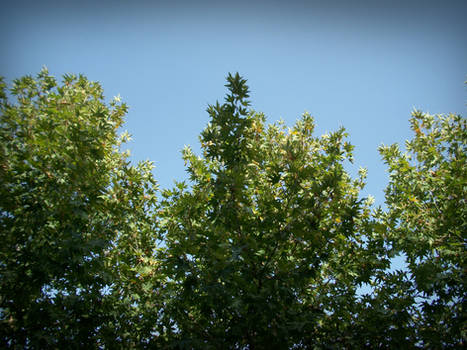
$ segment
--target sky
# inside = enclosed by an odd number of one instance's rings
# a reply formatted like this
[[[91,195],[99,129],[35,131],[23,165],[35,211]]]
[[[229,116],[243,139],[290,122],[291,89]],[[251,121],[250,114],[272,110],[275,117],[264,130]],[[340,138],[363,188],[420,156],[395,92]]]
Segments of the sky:
[[[430,113],[453,113],[466,115],[467,89],[464,83],[467,77],[467,1],[448,0],[366,1],[261,1],[257,0],[217,1],[105,1],[44,1],[3,0],[0,13],[1,43],[0,72],[8,81],[27,74],[36,75],[44,65],[56,77],[69,73],[82,73],[92,80],[100,82],[108,99],[119,94],[130,107],[124,128],[134,136],[129,146],[134,161],[150,159],[155,165],[154,175],[163,188],[171,187],[174,181],[187,178],[180,152],[184,145],[190,145],[199,153],[198,135],[209,121],[207,105],[223,100],[226,92],[225,78],[229,72],[238,72],[247,79],[250,87],[252,108],[266,114],[269,124],[282,118],[291,127],[306,110],[316,118],[318,136],[345,126],[355,147],[355,163],[347,168],[353,175],[360,166],[368,168],[368,184],[362,195],[372,194],[380,205],[384,202],[384,189],[388,180],[386,168],[376,149],[382,144],[402,143],[411,136],[408,119],[414,107]]]

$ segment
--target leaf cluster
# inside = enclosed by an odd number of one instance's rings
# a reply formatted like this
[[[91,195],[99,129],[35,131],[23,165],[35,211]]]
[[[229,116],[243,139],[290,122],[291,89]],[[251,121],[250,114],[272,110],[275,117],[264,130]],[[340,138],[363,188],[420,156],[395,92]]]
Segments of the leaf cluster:
[[[14,81],[10,89],[0,80],[0,246],[0,345],[6,348],[83,348],[241,349],[460,348],[465,344],[465,263],[467,130],[465,119],[457,115],[433,116],[415,110],[410,120],[414,138],[406,143],[405,153],[396,144],[379,148],[391,176],[386,191],[386,209],[372,207],[372,197],[361,197],[367,173],[362,167],[355,179],[346,170],[346,162],[353,162],[353,148],[344,128],[319,136],[314,135],[315,121],[307,112],[289,129],[282,121],[268,126],[264,115],[249,108],[249,87],[239,73],[227,76],[227,97],[206,109],[212,119],[200,136],[202,155],[196,155],[188,146],[182,151],[189,178],[170,189],[159,190],[150,162],[131,163],[122,147],[129,134],[119,134],[128,107],[117,98],[106,104],[101,86],[81,76],[65,75],[60,83],[44,69],[35,78],[27,76]],[[405,257],[407,266],[397,271],[390,267],[394,257]]]

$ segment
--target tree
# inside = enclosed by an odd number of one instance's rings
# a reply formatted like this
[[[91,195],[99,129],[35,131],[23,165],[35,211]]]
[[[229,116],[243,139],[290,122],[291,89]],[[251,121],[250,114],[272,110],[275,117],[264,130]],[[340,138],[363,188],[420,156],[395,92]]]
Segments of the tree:
[[[151,259],[155,245],[155,221],[156,185],[151,173],[151,164],[146,162],[131,167],[125,153],[119,152],[119,146],[128,136],[117,137],[117,131],[128,108],[116,99],[106,106],[100,85],[89,81],[83,76],[66,75],[61,85],[43,69],[35,80],[29,76],[16,80],[9,93],[2,79],[0,93],[0,251],[0,340],[2,347],[27,348],[96,346],[100,344],[129,344],[139,337],[134,335],[133,325],[140,322],[141,315],[134,300],[150,301],[150,295],[143,296],[141,290],[148,287],[149,279],[143,272],[155,265]],[[15,105],[8,102],[7,93],[16,98]]]
[[[195,156],[189,147],[182,152],[190,178],[189,184],[181,181],[174,189],[164,191],[161,206],[161,231],[167,247],[161,258],[168,280],[166,287],[170,296],[164,310],[169,339],[179,348],[280,348],[326,346],[356,342],[355,334],[350,335],[359,284],[368,281],[373,270],[387,268],[389,261],[379,260],[374,250],[367,251],[364,239],[369,223],[369,201],[359,197],[359,190],[364,186],[365,170],[361,169],[360,178],[353,180],[344,169],[343,161],[352,161],[352,146],[346,141],[344,129],[318,137],[313,137],[314,121],[307,113],[290,130],[281,123],[265,127],[265,115],[247,110],[249,93],[246,81],[237,75],[227,77],[229,93],[223,104],[208,106],[211,122],[201,134],[202,157]]]
[[[467,121],[460,116],[451,114],[433,116],[416,110],[410,119],[411,127],[414,132],[414,138],[406,143],[407,153],[402,153],[397,145],[382,147],[380,151],[389,168],[390,182],[386,190],[386,201],[388,209],[384,219],[387,230],[385,237],[394,254],[403,254],[407,262],[407,270],[404,292],[417,307],[413,314],[412,326],[416,334],[416,339],[426,348],[451,348],[462,347],[467,336],[465,302],[466,281],[467,205]]]
[[[197,157],[188,146],[182,151],[190,179],[160,193],[149,162],[132,165],[121,147],[129,135],[117,135],[127,109],[117,98],[106,104],[100,85],[80,76],[66,75],[60,85],[44,68],[35,79],[28,76],[15,80],[10,91],[0,80],[0,242],[0,345],[9,348],[85,348],[246,349],[462,348],[466,339],[465,316],[466,173],[467,143],[466,120],[457,115],[437,116],[414,112],[411,122],[416,137],[406,143],[406,154],[396,145],[379,148],[389,168],[390,181],[386,191],[387,209],[373,208],[371,198],[362,198],[359,192],[364,186],[366,170],[361,168],[357,179],[352,179],[344,168],[352,159],[353,148],[344,129],[318,137],[314,135],[314,119],[306,112],[290,130],[281,122],[267,126],[264,115],[249,109],[247,81],[237,74],[227,76],[228,93],[224,102],[207,107],[211,121],[200,136],[202,155]],[[391,260],[397,255],[407,258],[407,268],[391,270]]]
[[[402,154],[396,145],[380,148],[381,154],[388,165],[391,179],[386,192],[387,211],[380,208],[370,211],[372,200],[359,197],[359,190],[363,188],[366,170],[361,169],[359,178],[353,181],[344,169],[344,161],[352,161],[352,146],[346,141],[344,129],[318,137],[313,137],[314,121],[307,113],[290,130],[281,123],[266,127],[264,114],[248,111],[248,88],[243,78],[229,75],[225,103],[208,106],[211,122],[201,134],[202,157],[198,157],[187,147],[183,153],[190,179],[189,183],[181,182],[172,190],[164,192],[160,215],[161,233],[168,247],[160,257],[169,280],[166,285],[170,298],[166,300],[164,321],[170,345],[180,348],[416,348],[459,348],[465,341],[465,215],[467,138],[465,119],[454,115],[433,117],[416,111],[411,121],[416,139],[407,142],[407,149],[413,156]],[[397,254],[407,257],[408,267],[397,270],[391,269],[391,261]],[[372,288],[369,294],[359,290],[364,284]]]

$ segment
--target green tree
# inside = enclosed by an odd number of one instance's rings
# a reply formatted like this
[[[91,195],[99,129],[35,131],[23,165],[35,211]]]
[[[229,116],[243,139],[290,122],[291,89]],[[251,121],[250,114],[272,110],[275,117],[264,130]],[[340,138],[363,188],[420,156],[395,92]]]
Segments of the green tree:
[[[156,185],[151,173],[151,164],[146,162],[131,167],[125,152],[119,151],[119,146],[128,136],[117,136],[117,131],[128,108],[116,99],[106,105],[100,85],[89,81],[82,76],[65,75],[61,85],[43,69],[35,80],[30,75],[14,81],[10,91],[1,79],[0,100],[0,339],[2,347],[28,348],[65,347],[95,347],[105,344],[130,344],[144,340],[143,331],[135,335],[135,329],[143,324],[140,304],[154,302],[150,292],[155,276],[155,263],[151,258],[156,247],[155,222]],[[150,315],[144,315],[148,323],[155,318]],[[15,103],[8,102],[8,95],[15,99]]]
[[[358,343],[358,338],[351,330],[355,323],[355,307],[358,301],[357,287],[368,280],[373,271],[389,267],[389,259],[378,259],[377,250],[385,251],[383,245],[368,251],[364,237],[369,227],[369,201],[358,196],[364,184],[365,170],[361,169],[359,178],[353,181],[344,168],[343,161],[351,161],[353,146],[346,142],[344,129],[318,137],[313,136],[314,120],[306,113],[291,130],[281,123],[265,126],[265,115],[247,110],[249,93],[246,81],[237,75],[227,77],[229,93],[223,104],[217,103],[207,108],[212,120],[201,135],[202,157],[195,156],[189,147],[182,152],[190,178],[189,183],[179,182],[174,189],[164,191],[161,206],[161,233],[167,246],[161,257],[168,280],[166,286],[169,297],[164,310],[164,323],[171,344],[179,348],[241,348],[256,349],[325,346],[351,346]]]
[[[407,259],[407,269],[403,293],[412,300],[412,308],[416,306],[413,313],[412,326],[416,333],[415,339],[422,348],[461,348],[467,337],[465,293],[466,270],[467,216],[467,123],[465,118],[454,114],[433,116],[416,110],[410,119],[411,127],[415,134],[413,139],[406,142],[406,153],[401,152],[397,145],[383,147],[379,150],[389,167],[390,181],[386,191],[386,201],[388,208],[384,218],[387,231],[384,237],[393,254],[401,254]]]
[[[314,136],[314,119],[306,112],[290,130],[281,122],[266,126],[264,115],[249,109],[247,82],[238,75],[228,75],[226,101],[208,107],[211,121],[201,135],[202,156],[196,156],[188,146],[182,151],[190,179],[162,192],[160,201],[149,161],[132,166],[121,146],[129,135],[117,135],[127,109],[117,98],[106,104],[101,87],[82,76],[65,75],[61,85],[43,69],[35,79],[28,76],[14,81],[11,90],[0,79],[0,242],[0,346],[12,348],[71,348],[253,349],[462,348],[465,342],[465,271],[467,163],[466,120],[457,115],[437,116],[414,112],[411,122],[416,137],[406,143],[406,154],[395,145],[379,149],[389,167],[390,181],[386,191],[387,210],[371,208],[371,198],[362,198],[359,193],[364,186],[366,169],[360,169],[358,178],[352,179],[345,169],[346,162],[352,162],[352,147],[343,128],[320,137]],[[390,267],[394,256],[405,256],[408,268],[393,271]],[[362,293],[363,284],[371,287],[371,293]]]

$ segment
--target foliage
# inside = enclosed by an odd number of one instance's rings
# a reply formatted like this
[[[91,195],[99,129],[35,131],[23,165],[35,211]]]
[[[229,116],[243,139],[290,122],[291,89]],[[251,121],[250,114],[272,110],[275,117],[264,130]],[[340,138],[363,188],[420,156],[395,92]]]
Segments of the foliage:
[[[107,338],[124,340],[132,334],[124,327],[133,316],[130,305],[141,290],[141,274],[137,270],[152,264],[144,259],[151,257],[154,244],[154,222],[155,186],[149,162],[130,167],[126,153],[119,152],[119,146],[126,136],[119,138],[116,132],[128,107],[115,100],[106,106],[100,85],[90,82],[82,76],[66,75],[61,85],[43,69],[35,80],[28,76],[16,80],[8,93],[3,82],[1,87],[0,158],[0,278],[0,333],[2,346],[40,348],[51,346],[66,347],[70,343],[77,347],[94,344]],[[16,97],[16,104],[8,103],[7,96]]]
[[[313,137],[314,121],[307,113],[288,131],[282,123],[266,127],[264,114],[246,111],[248,91],[243,78],[229,75],[227,86],[230,92],[222,106],[218,103],[207,108],[212,121],[201,134],[203,157],[196,157],[188,147],[183,152],[191,182],[189,191],[186,183],[179,183],[175,189],[165,192],[161,208],[162,230],[167,247],[164,268],[171,280],[167,285],[171,294],[167,307],[166,323],[172,326],[171,337],[187,348],[219,348],[229,344],[231,348],[266,348],[272,345],[286,349],[296,345],[307,347],[329,343],[326,332],[330,333],[337,344],[345,340],[339,338],[352,323],[352,306],[356,301],[358,284],[368,281],[372,270],[387,267],[388,261],[379,260],[373,251],[365,250],[364,235],[367,229],[369,210],[367,201],[358,198],[366,172],[362,169],[360,178],[353,181],[344,169],[343,162],[352,159],[352,146],[346,141],[344,129],[319,137]]]
[[[360,196],[367,175],[364,168],[354,180],[345,170],[354,150],[344,129],[314,137],[315,122],[307,112],[289,129],[281,122],[267,126],[265,115],[249,109],[249,89],[239,74],[227,76],[228,93],[224,102],[207,107],[211,120],[200,136],[202,154],[198,156],[187,146],[183,151],[189,179],[159,193],[149,161],[132,166],[121,146],[129,136],[117,134],[128,108],[117,98],[106,104],[100,85],[80,76],[66,75],[60,85],[44,68],[35,79],[28,76],[14,81],[12,89],[0,82],[0,269],[0,346],[10,348],[96,348],[243,349],[462,348],[466,338],[465,319],[466,170],[467,144],[466,120],[458,116],[432,116],[415,111],[410,121],[416,137],[406,143],[406,154],[396,145],[379,148],[389,168],[390,181],[386,191],[387,209],[372,208],[372,199]],[[397,270],[390,268],[393,257],[404,256],[408,267]]]
[[[394,254],[402,254],[406,257],[408,274],[408,285],[403,291],[419,305],[413,323],[417,338],[421,340],[424,346],[432,348],[455,347],[465,341],[467,333],[466,322],[465,300],[467,224],[467,121],[459,115],[433,116],[415,110],[410,121],[415,135],[414,139],[406,143],[407,153],[402,153],[397,145],[382,147],[380,151],[389,167],[390,181],[386,191],[386,199],[388,210],[385,220],[387,225],[387,241],[391,246]]]

